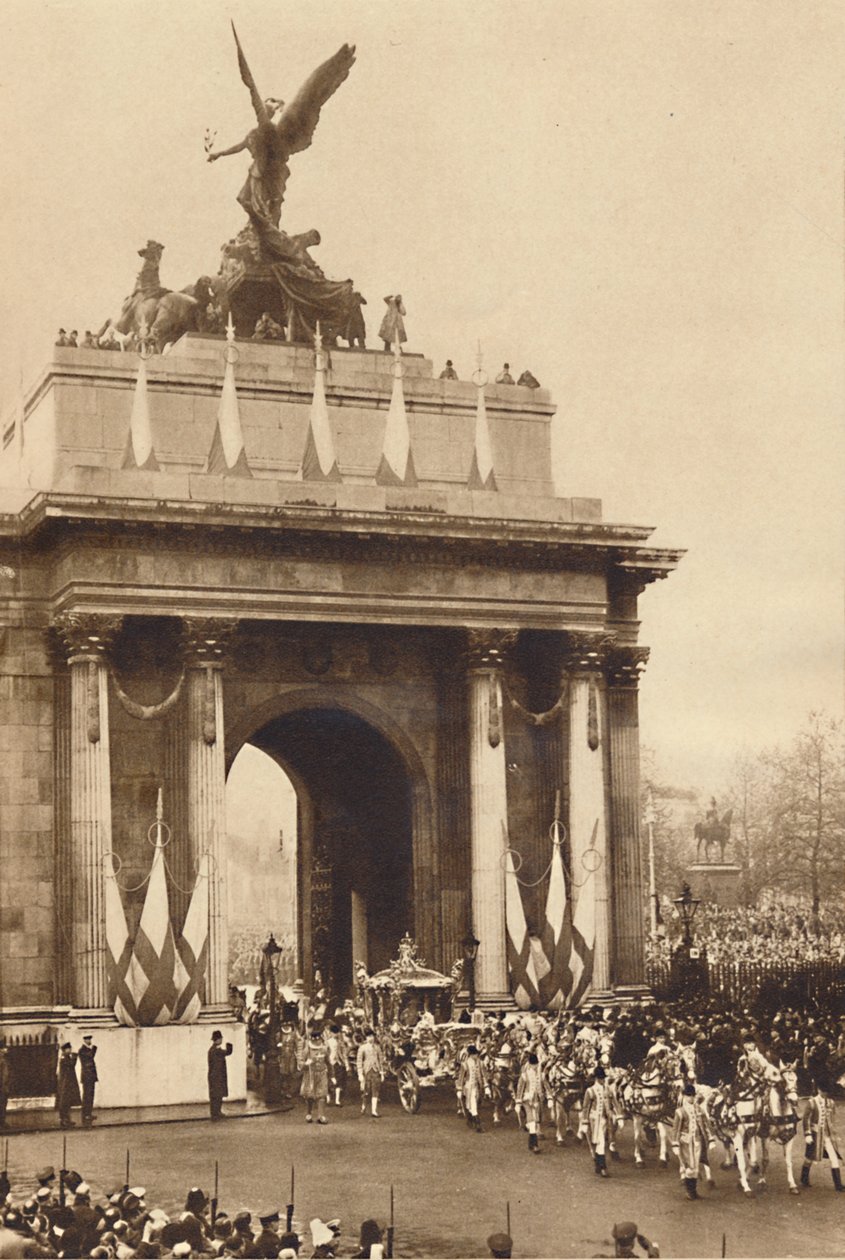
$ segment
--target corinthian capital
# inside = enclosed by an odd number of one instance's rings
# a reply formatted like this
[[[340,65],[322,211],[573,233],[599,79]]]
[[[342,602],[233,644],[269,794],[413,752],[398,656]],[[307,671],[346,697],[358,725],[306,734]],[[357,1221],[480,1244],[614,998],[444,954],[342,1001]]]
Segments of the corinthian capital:
[[[119,615],[66,611],[56,615],[52,622],[52,629],[60,642],[69,663],[75,660],[105,661],[110,647],[123,622],[123,617]]]
[[[640,677],[645,668],[650,652],[649,647],[637,646],[614,647],[607,656],[607,673],[608,681],[611,686],[636,688]]]
[[[467,633],[467,643],[466,656],[468,668],[472,670],[498,670],[503,668],[508,654],[515,645],[519,634],[518,630],[481,630],[469,629]]]
[[[182,646],[186,664],[194,667],[221,666],[232,637],[238,624],[237,618],[219,618],[183,617]]]
[[[605,632],[567,632],[564,644],[563,667],[567,673],[588,671],[597,672],[602,669],[615,640],[614,636]]]

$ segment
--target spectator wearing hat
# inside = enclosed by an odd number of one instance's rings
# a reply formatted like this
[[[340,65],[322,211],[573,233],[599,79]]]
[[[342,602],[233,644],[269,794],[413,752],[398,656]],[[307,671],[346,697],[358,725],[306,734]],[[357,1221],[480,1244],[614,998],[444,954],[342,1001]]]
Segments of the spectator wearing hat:
[[[380,1260],[383,1255],[383,1246],[382,1242],[383,1232],[377,1221],[371,1218],[362,1222],[359,1239],[359,1249],[354,1254],[353,1260]]]
[[[487,1237],[487,1246],[490,1252],[491,1257],[501,1260],[510,1260],[512,1253],[513,1242],[510,1236],[503,1232],[496,1232]]]
[[[82,1110],[82,1123],[84,1127],[90,1128],[94,1118],[93,1113],[95,1086],[98,1080],[98,1075],[95,1060],[97,1052],[97,1047],[93,1042],[92,1034],[85,1034],[83,1038],[83,1043],[78,1052],[80,1067]]]
[[[245,1210],[240,1210],[233,1219],[232,1227],[233,1236],[238,1239],[243,1247],[250,1246],[254,1240],[254,1232],[251,1226],[251,1215],[249,1211]]]
[[[279,1254],[280,1260],[294,1260],[298,1257],[301,1244],[301,1240],[299,1235],[291,1230],[283,1234],[279,1240]]]
[[[379,1118],[379,1104],[380,1088],[385,1076],[384,1062],[381,1050],[375,1039],[375,1034],[372,1028],[366,1028],[364,1041],[358,1049],[356,1060],[356,1069],[362,1098],[361,1107],[362,1114],[366,1111],[366,1104],[369,1097],[372,1118]]]
[[[0,1131],[6,1127],[6,1114],[11,1085],[11,1075],[8,1061],[5,1037],[0,1036]]]
[[[309,1225],[312,1241],[312,1260],[323,1260],[335,1256],[338,1238],[334,1230],[319,1218],[315,1218],[310,1221]]]
[[[612,1233],[614,1240],[614,1257],[622,1257],[626,1260],[639,1254],[634,1250],[635,1245],[639,1245],[644,1255],[654,1260],[659,1260],[659,1248],[656,1242],[650,1240],[644,1235],[639,1233],[637,1226],[634,1222],[627,1221],[614,1225]]]
[[[452,360],[447,358],[445,367],[440,374],[439,379],[446,380],[459,380],[458,375],[453,366]]]
[[[265,1209],[258,1217],[260,1229],[249,1249],[249,1254],[254,1257],[266,1257],[274,1260],[279,1254],[281,1243],[276,1227],[280,1218],[279,1209]]]
[[[699,1170],[703,1171],[708,1188],[712,1188],[713,1181],[709,1161],[709,1151],[716,1143],[708,1118],[696,1094],[695,1084],[688,1082],[684,1086],[680,1102],[676,1110],[671,1138],[672,1148],[679,1160],[680,1175],[688,1200],[698,1199],[697,1186]]]
[[[615,1101],[606,1087],[606,1073],[600,1064],[595,1070],[593,1082],[585,1092],[579,1129],[579,1137],[586,1136],[594,1159],[595,1174],[604,1178],[608,1178],[607,1163],[607,1152],[612,1142],[614,1128],[621,1120]]]
[[[59,1113],[61,1129],[76,1127],[71,1117],[72,1108],[81,1106],[81,1097],[76,1072],[77,1055],[73,1052],[70,1041],[66,1041],[61,1047],[58,1064],[56,1100],[55,1106]]]
[[[57,347],[63,347],[68,345],[68,336],[66,330],[63,328],[59,328],[56,340],[54,344]]]
[[[534,1154],[540,1154],[539,1143],[539,1126],[541,1118],[544,1093],[542,1071],[537,1053],[531,1051],[521,1069],[516,1087],[515,1100],[517,1106],[523,1109],[529,1136],[528,1148]]]
[[[510,371],[509,363],[504,363],[502,371],[496,376],[495,381],[496,384],[514,385],[514,379],[511,374]]]
[[[232,1054],[234,1048],[230,1042],[224,1046],[222,1032],[214,1030],[208,1052],[208,1089],[211,1121],[223,1120],[222,1104],[224,1099],[228,1094],[228,1082],[226,1058]]]

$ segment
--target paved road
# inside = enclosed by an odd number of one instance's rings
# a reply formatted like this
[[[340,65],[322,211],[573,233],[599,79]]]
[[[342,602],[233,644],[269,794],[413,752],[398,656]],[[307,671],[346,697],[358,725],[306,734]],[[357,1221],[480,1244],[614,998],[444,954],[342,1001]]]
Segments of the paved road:
[[[373,1216],[386,1224],[391,1181],[395,1186],[397,1256],[486,1257],[485,1237],[505,1225],[505,1203],[510,1200],[515,1257],[584,1257],[613,1253],[610,1232],[614,1220],[632,1219],[660,1244],[663,1257],[720,1256],[724,1231],[728,1256],[836,1256],[845,1252],[845,1195],[836,1195],[826,1168],[814,1168],[813,1187],[798,1197],[788,1196],[782,1158],[776,1153],[768,1193],[748,1201],[737,1189],[733,1175],[718,1171],[716,1193],[699,1203],[690,1203],[681,1194],[676,1171],[660,1172],[653,1156],[646,1172],[635,1171],[627,1128],[621,1136],[622,1163],[613,1164],[607,1182],[595,1177],[587,1152],[579,1145],[556,1149],[550,1128],[539,1159],[528,1154],[527,1139],[512,1122],[476,1135],[452,1114],[448,1093],[424,1096],[420,1114],[410,1117],[389,1099],[378,1122],[362,1116],[356,1104],[330,1109],[328,1127],[306,1126],[302,1111],[234,1120],[218,1125],[197,1121],[70,1132],[67,1163],[82,1172],[98,1193],[122,1182],[126,1148],[131,1150],[131,1181],[148,1187],[148,1202],[176,1210],[190,1185],[212,1186],[215,1157],[219,1161],[221,1206],[233,1212],[244,1205],[252,1210],[287,1202],[291,1162],[296,1164],[296,1221],[341,1216],[346,1244],[364,1217]],[[32,1170],[46,1162],[61,1163],[61,1135],[46,1133],[10,1137],[10,1173],[17,1192],[32,1184]]]

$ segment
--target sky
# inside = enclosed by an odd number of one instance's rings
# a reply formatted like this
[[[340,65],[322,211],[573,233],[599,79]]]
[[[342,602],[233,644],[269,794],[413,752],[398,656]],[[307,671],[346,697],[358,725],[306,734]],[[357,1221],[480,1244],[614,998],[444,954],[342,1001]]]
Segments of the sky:
[[[383,293],[403,292],[409,346],[469,376],[480,341],[486,367],[530,368],[558,401],[552,442],[558,493],[602,498],[606,521],[656,525],[654,543],[688,549],[676,573],[641,598],[642,639],[653,651],[641,688],[642,737],[668,781],[718,793],[738,753],[788,740],[814,707],[841,715],[843,702],[843,120],[845,116],[845,10],[838,0],[752,0],[703,5],[699,0],[237,0],[0,0],[0,180],[0,413],[46,362],[57,327],[95,328],[118,309],[138,270],[137,250],[150,236],[166,244],[161,281],[176,289],[217,268],[220,245],[242,225],[236,195],[248,165],[244,155],[206,164],[202,138],[209,127],[219,148],[239,141],[252,124],[248,95],[238,76],[229,21],[234,20],[261,94],[286,97],[344,41],[357,44],[357,64],[323,113],[311,149],[293,158],[282,224],[291,233],[319,227],[323,242],[313,255],[330,276],[351,276],[367,298],[372,345]]]

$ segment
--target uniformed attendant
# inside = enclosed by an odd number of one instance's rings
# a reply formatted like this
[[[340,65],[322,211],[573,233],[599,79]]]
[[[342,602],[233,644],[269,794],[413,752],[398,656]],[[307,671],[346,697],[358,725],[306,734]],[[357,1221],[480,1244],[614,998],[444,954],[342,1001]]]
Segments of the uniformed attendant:
[[[819,1162],[826,1157],[830,1160],[831,1175],[836,1191],[841,1192],[843,1188],[841,1177],[838,1135],[835,1126],[835,1105],[826,1088],[814,1081],[812,1087],[812,1095],[806,1105],[803,1120],[803,1129],[805,1137],[805,1156],[800,1179],[802,1185],[809,1186],[812,1163]]]
[[[638,1254],[634,1249],[635,1243],[641,1247],[645,1255],[653,1260],[657,1260],[660,1254],[658,1244],[639,1232],[636,1224],[632,1222],[624,1222],[614,1225],[612,1233],[614,1240],[614,1255],[628,1260]]]
[[[341,1098],[342,1091],[346,1083],[348,1068],[348,1049],[345,1036],[339,1024],[332,1024],[327,1041],[327,1052],[329,1087],[330,1092],[329,1099],[336,1106],[342,1106]]]
[[[328,1091],[328,1050],[322,1035],[321,1025],[315,1022],[311,1025],[302,1045],[300,1063],[302,1074],[300,1093],[306,1104],[306,1123],[312,1123],[312,1111],[316,1103],[317,1123],[323,1125],[328,1123],[324,1113],[326,1099]]]
[[[55,1106],[59,1112],[61,1128],[75,1127],[71,1116],[71,1108],[81,1105],[81,1097],[76,1072],[77,1055],[72,1051],[71,1043],[67,1040],[61,1047],[58,1065],[56,1100]]]
[[[222,1032],[215,1030],[212,1034],[211,1044],[208,1051],[208,1086],[211,1121],[218,1121],[223,1119],[222,1106],[223,1100],[228,1094],[228,1086],[226,1058],[233,1053],[232,1043],[226,1043],[224,1049]]]
[[[708,1187],[712,1187],[712,1176],[709,1163],[708,1149],[714,1145],[716,1140],[712,1133],[709,1120],[696,1096],[695,1086],[691,1081],[684,1085],[681,1101],[676,1110],[671,1140],[673,1149],[679,1160],[680,1174],[688,1199],[698,1199],[697,1186],[699,1167],[703,1170]]]
[[[359,1250],[353,1255],[353,1260],[381,1260],[384,1250],[382,1242],[383,1230],[375,1219],[366,1219],[361,1226],[359,1240]]]
[[[487,1239],[487,1245],[491,1256],[496,1260],[511,1260],[513,1242],[509,1235],[503,1232],[499,1232],[490,1235]]]
[[[356,1067],[362,1098],[361,1111],[366,1112],[366,1100],[370,1098],[372,1118],[380,1118],[378,1110],[380,1087],[385,1075],[383,1059],[380,1047],[376,1044],[374,1030],[368,1027],[365,1031],[365,1040],[358,1050],[356,1060]]]
[[[82,1107],[82,1122],[84,1127],[91,1127],[94,1118],[93,1111],[95,1088],[98,1078],[95,1060],[97,1049],[91,1034],[86,1034],[83,1038],[83,1043],[78,1052],[80,1067]]]
[[[542,1113],[543,1091],[542,1071],[537,1053],[530,1052],[520,1072],[516,1087],[515,1102],[524,1111],[526,1126],[529,1133],[529,1150],[535,1154],[540,1154],[539,1143],[539,1125]]]
[[[467,1050],[467,1054],[461,1063],[457,1079],[457,1086],[466,1114],[468,1127],[474,1128],[476,1132],[482,1132],[479,1111],[482,1093],[489,1095],[490,1091],[477,1046],[471,1044]]]
[[[612,1140],[614,1127],[618,1118],[615,1102],[606,1087],[606,1073],[600,1064],[595,1071],[593,1082],[585,1092],[579,1128],[579,1136],[587,1136],[592,1150],[596,1175],[608,1178],[606,1152]]]

